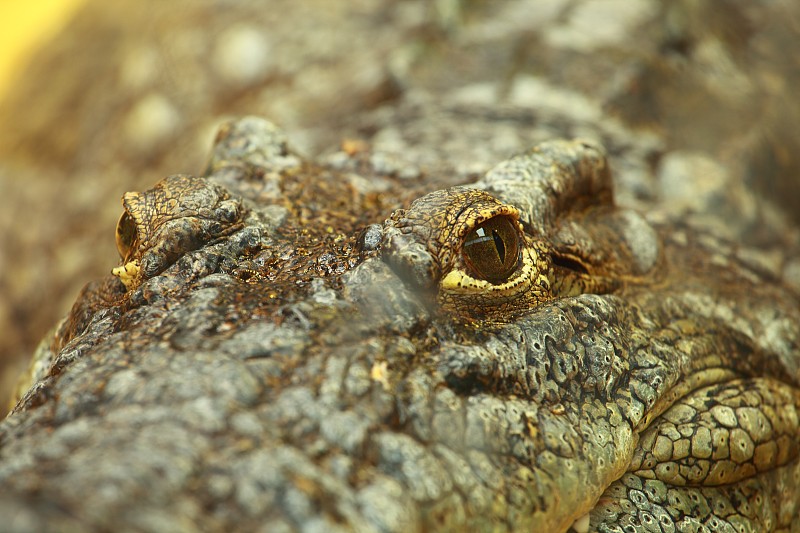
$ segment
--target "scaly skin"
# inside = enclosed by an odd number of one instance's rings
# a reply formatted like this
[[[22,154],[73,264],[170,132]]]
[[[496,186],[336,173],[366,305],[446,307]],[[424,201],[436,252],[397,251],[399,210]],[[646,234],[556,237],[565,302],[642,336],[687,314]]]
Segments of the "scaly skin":
[[[27,391],[2,426],[0,512],[14,512],[13,531],[63,530],[464,531],[564,531],[574,525],[600,531],[688,531],[700,530],[790,531],[800,503],[800,370],[800,300],[778,280],[747,266],[739,249],[674,221],[664,226],[614,204],[609,169],[602,149],[586,141],[553,141],[499,165],[475,184],[431,192],[409,204],[386,178],[365,171],[359,181],[303,161],[287,150],[282,134],[269,124],[250,118],[223,128],[205,178],[171,177],[149,192],[127,194],[117,236],[124,265],[112,276],[89,285],[51,341],[41,346]]]

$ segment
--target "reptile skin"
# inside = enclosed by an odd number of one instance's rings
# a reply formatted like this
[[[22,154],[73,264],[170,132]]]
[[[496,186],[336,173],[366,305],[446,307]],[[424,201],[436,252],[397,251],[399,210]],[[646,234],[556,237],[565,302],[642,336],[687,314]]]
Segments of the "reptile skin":
[[[800,495],[800,298],[774,276],[756,267],[749,252],[675,220],[666,222],[615,205],[609,167],[602,147],[587,141],[551,141],[498,165],[474,184],[430,191],[409,202],[398,183],[366,168],[357,149],[348,154],[357,172],[340,172],[308,162],[288,151],[282,132],[259,119],[245,119],[222,128],[205,177],[172,176],[145,193],[126,193],[116,239],[123,260],[112,276],[90,283],[51,339],[42,343],[15,408],[0,428],[0,515],[12,517],[8,530],[223,531],[566,531],[570,529],[601,531],[799,531]]]

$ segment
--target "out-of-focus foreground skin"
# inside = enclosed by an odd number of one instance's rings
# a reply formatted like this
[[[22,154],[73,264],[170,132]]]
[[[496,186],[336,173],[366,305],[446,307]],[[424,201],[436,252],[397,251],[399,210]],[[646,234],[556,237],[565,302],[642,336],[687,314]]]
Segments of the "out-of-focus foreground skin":
[[[738,526],[753,530],[789,528],[797,500],[797,292],[800,282],[797,220],[796,54],[799,7],[790,2],[617,2],[376,2],[292,2],[168,5],[126,2],[90,4],[33,64],[0,110],[2,321],[5,382],[89,279],[68,317],[40,346],[17,408],[2,426],[2,510],[20,532],[44,527],[178,529],[361,527],[381,530],[544,527],[567,528]],[[227,124],[217,135],[210,162],[203,154],[224,114],[268,115],[290,133],[254,118]]]
[[[618,198],[625,204],[646,208],[656,202],[677,214],[717,221],[728,237],[780,249],[795,241],[798,212],[798,104],[797,9],[795,2],[681,1],[562,0],[485,2],[365,0],[330,3],[321,0],[217,3],[208,0],[186,3],[122,0],[113,4],[91,0],[62,33],[35,57],[0,107],[0,355],[5,391],[24,368],[38,340],[67,310],[85,282],[108,271],[107,258],[115,252],[107,230],[118,218],[118,199],[123,191],[145,189],[170,172],[199,172],[217,126],[230,115],[255,114],[270,118],[288,131],[298,149],[309,155],[330,153],[346,137],[370,142],[390,165],[399,158],[424,171],[434,163],[450,169],[461,182],[541,140],[605,132],[623,145],[651,139],[646,168],[628,169],[626,161],[615,161]],[[453,112],[472,115],[475,138],[434,127],[438,116]],[[398,121],[381,128],[392,109]],[[632,134],[620,129],[621,123],[635,128]]]

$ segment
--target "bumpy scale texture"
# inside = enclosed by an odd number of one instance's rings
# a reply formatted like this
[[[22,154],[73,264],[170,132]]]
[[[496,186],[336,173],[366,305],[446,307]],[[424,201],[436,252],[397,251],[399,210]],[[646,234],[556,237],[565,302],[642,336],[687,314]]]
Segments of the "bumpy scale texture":
[[[0,427],[0,514],[8,531],[466,531],[619,531],[799,531],[800,497],[800,299],[776,277],[741,259],[743,250],[682,223],[642,215],[614,204],[610,170],[602,147],[587,141],[551,141],[498,165],[476,183],[410,196],[408,184],[368,166],[369,154],[353,149],[343,170],[306,161],[291,152],[280,129],[250,117],[221,128],[205,177],[172,176],[145,193],[126,193],[116,237],[123,261],[112,276],[90,283],[51,339],[42,342],[16,407]]]

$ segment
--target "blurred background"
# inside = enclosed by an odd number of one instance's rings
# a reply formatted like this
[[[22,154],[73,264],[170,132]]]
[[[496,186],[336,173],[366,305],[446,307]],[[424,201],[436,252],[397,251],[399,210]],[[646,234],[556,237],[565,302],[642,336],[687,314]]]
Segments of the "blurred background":
[[[617,170],[618,200],[642,209],[660,209],[674,219],[707,222],[726,237],[761,247],[757,259],[769,270],[800,287],[797,228],[800,223],[800,96],[800,2],[785,0],[191,0],[164,2],[153,0],[39,0],[32,2],[0,0],[0,396],[5,396],[37,344],[67,311],[84,283],[107,273],[119,262],[113,237],[123,192],[148,188],[168,173],[200,173],[217,125],[230,116],[257,113],[285,127],[296,150],[312,158],[335,152],[344,138],[357,138],[422,168],[447,159],[465,179],[539,140],[553,136],[596,136],[608,146]],[[444,116],[472,125],[438,137],[429,128]]]
[[[85,0],[39,0],[35,2],[19,2],[11,0],[3,0],[0,4],[0,98],[5,94],[12,82],[20,73],[36,48],[54,36]]]
[[[11,190],[23,187],[22,180],[13,180],[7,166],[14,159],[13,154],[6,154],[0,162],[0,261],[0,342],[0,413],[6,413],[9,393],[18,373],[24,370],[38,335],[46,328],[45,322],[54,318],[50,312],[43,310],[41,322],[28,316],[43,304],[41,299],[33,306],[26,306],[25,300],[35,296],[34,281],[25,279],[24,274],[12,267],[12,257],[20,242],[27,242],[35,246],[35,239],[15,236],[32,219],[25,219],[22,211],[11,207],[21,193]],[[14,83],[25,73],[27,64],[32,61],[38,49],[58,34],[85,0],[38,0],[34,2],[20,2],[13,0],[0,0],[0,102],[5,101],[7,93],[13,92]],[[55,313],[63,311],[66,306],[65,302],[57,302]],[[3,123],[3,128],[9,128],[9,124]],[[38,298],[44,298],[41,292]]]

